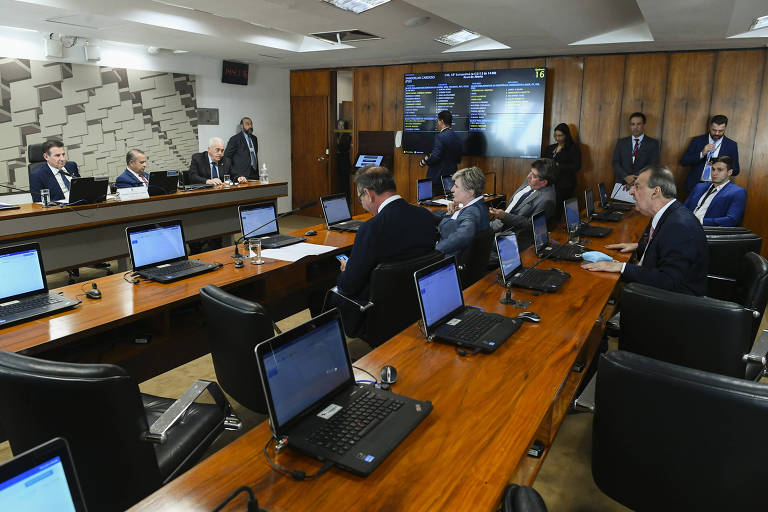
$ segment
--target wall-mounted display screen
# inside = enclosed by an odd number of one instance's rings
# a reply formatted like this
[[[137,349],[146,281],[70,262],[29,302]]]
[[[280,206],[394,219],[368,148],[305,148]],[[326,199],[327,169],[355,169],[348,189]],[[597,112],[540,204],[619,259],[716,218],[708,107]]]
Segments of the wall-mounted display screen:
[[[453,128],[463,141],[465,155],[527,158],[540,158],[544,112],[546,68],[524,68],[520,69],[510,69],[408,74],[404,75],[404,108],[403,149],[405,153],[429,153],[432,149],[437,131],[436,120],[437,113],[443,110],[451,111],[453,118]]]

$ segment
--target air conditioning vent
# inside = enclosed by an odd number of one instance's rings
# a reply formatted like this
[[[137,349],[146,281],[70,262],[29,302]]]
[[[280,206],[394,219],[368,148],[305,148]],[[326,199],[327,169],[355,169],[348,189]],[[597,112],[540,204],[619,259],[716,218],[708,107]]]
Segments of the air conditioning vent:
[[[360,30],[355,29],[351,30],[343,30],[319,33],[313,33],[309,35],[335,43],[344,43],[357,41],[374,40],[382,39],[381,37]]]

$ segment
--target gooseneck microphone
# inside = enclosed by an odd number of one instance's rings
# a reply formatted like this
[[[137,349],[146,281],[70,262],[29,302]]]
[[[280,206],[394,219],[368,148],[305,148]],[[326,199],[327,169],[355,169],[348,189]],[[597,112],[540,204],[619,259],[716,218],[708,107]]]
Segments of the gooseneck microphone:
[[[312,201],[291,210],[277,215],[274,219],[270,220],[246,233],[235,241],[235,250],[231,257],[234,258],[241,258],[244,256],[239,251],[239,243],[264,227],[282,218],[289,216],[298,212],[316,205],[319,201]]]

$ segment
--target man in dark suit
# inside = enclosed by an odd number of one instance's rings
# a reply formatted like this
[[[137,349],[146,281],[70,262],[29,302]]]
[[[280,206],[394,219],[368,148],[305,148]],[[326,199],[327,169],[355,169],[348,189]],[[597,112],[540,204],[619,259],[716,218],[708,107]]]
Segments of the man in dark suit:
[[[395,182],[391,172],[386,167],[363,167],[357,171],[354,179],[359,199],[364,209],[374,216],[362,225],[357,232],[348,262],[341,262],[341,273],[336,281],[340,292],[362,304],[368,301],[370,274],[379,263],[402,261],[428,254],[434,250],[437,237],[434,218],[428,210],[408,203],[397,194]],[[340,307],[346,332],[351,335],[358,331],[362,317],[359,308],[333,294],[333,303]]]
[[[224,179],[224,176],[229,175],[231,180],[241,183],[247,181],[245,177],[240,175],[232,169],[231,159],[224,157],[225,147],[223,140],[215,136],[209,140],[207,151],[197,153],[192,156],[189,172],[190,183],[221,185]]]
[[[57,201],[64,200],[68,202],[71,179],[75,177],[80,177],[77,163],[67,161],[64,145],[60,140],[49,140],[42,145],[43,158],[47,161],[30,173],[30,190],[33,202],[41,202],[40,190],[49,189],[51,201]]]
[[[126,169],[116,180],[115,185],[118,189],[123,188],[148,187],[149,180],[149,176],[146,171],[147,161],[147,157],[143,151],[136,149],[132,149],[126,153]]]
[[[449,111],[445,110],[438,113],[437,120],[437,126],[438,132],[436,136],[432,152],[424,157],[419,163],[420,167],[428,166],[427,177],[432,179],[433,185],[433,196],[443,195],[442,176],[449,176],[458,170],[458,165],[462,157],[462,143],[460,138],[452,129],[452,115]]]
[[[723,115],[716,115],[711,118],[709,133],[693,138],[690,144],[681,160],[681,165],[690,166],[690,170],[686,182],[686,190],[690,192],[699,182],[711,182],[711,159],[721,156],[730,156],[733,161],[733,176],[738,175],[740,171],[739,164],[737,143],[731,139],[724,137],[728,121],[727,117]]]
[[[658,164],[660,160],[660,147],[657,140],[645,135],[644,131],[647,117],[641,112],[633,112],[629,118],[631,135],[617,140],[613,154],[612,165],[614,171],[616,183],[623,183],[627,189],[631,186],[637,177],[638,172],[648,166]]]
[[[624,263],[616,261],[604,261],[592,263],[584,263],[582,267],[591,271],[621,272],[623,281],[641,283],[676,292],[694,295],[705,295],[707,290],[708,247],[703,229],[694,215],[677,200],[674,176],[669,169],[663,166],[652,166],[640,173],[630,192],[636,200],[636,208],[639,212],[653,218],[638,243],[607,244],[607,249],[615,249],[625,253],[634,251],[638,263]]]
[[[230,138],[227,144],[223,156],[232,161],[232,169],[234,173],[247,179],[258,179],[259,175],[258,150],[258,140],[253,134],[253,124],[251,118],[247,117],[242,117],[240,124],[241,131]]]
[[[698,183],[686,200],[684,206],[693,212],[699,221],[705,226],[736,226],[740,225],[744,214],[746,201],[746,191],[729,180],[733,172],[733,160],[728,156],[721,156],[711,160],[711,183]]]

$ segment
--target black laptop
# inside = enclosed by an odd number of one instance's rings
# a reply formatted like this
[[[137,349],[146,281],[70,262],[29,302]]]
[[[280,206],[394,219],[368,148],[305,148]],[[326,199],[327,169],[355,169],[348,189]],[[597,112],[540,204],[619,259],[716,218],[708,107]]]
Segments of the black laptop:
[[[38,317],[52,314],[74,307],[80,303],[57,294],[49,292],[39,244],[33,241],[32,243],[0,248],[0,328]]]
[[[30,511],[84,512],[87,510],[67,442],[62,438],[55,438],[19,455],[0,465],[0,511]]]
[[[279,234],[279,230],[276,212],[276,201],[274,200],[238,206],[239,220],[242,234],[244,238],[254,240],[259,239],[263,248],[278,248],[306,241],[306,238],[283,234]]]
[[[147,189],[149,197],[176,193],[178,186],[179,177],[177,171],[154,171],[150,173]]]
[[[560,260],[580,261],[584,250],[583,246],[576,244],[559,244],[550,240],[545,213],[543,210],[538,212],[531,217],[534,245],[536,255],[540,258]]]
[[[165,283],[211,271],[217,268],[215,265],[187,257],[185,242],[181,220],[172,220],[162,222],[125,228],[133,270],[144,278]]]
[[[429,178],[425,178],[417,180],[417,200],[419,204],[428,206],[445,207],[448,201],[441,202],[433,200],[433,195],[432,180]]]
[[[484,312],[479,309],[465,305],[460,285],[455,258],[449,257],[417,271],[414,275],[422,319],[424,324],[427,338],[458,346],[467,347],[488,353],[495,351],[520,327],[522,320]]]
[[[620,222],[623,218],[623,212],[609,210],[607,211],[595,212],[594,207],[594,194],[592,188],[585,189],[585,202],[586,216],[588,220],[594,220],[612,222]]]
[[[255,351],[260,375],[266,397],[271,430],[276,439],[287,438],[287,445],[300,452],[321,460],[332,462],[335,466],[360,476],[368,476],[433,409],[431,402],[416,400],[371,386],[356,383],[338,310],[333,309],[293,329],[257,345]]]
[[[582,223],[579,213],[578,200],[575,198],[571,198],[564,201],[565,225],[569,235],[573,235],[585,237],[604,237],[612,232],[612,228],[592,226],[588,223]]]
[[[55,201],[58,204],[72,206],[78,205],[93,204],[106,201],[106,197],[108,189],[108,178],[104,177],[76,177],[71,179],[70,184],[69,197],[68,201],[64,200]]]
[[[598,185],[598,189],[601,205],[602,208],[607,210],[622,211],[630,211],[634,209],[634,205],[626,202],[615,200],[609,201],[606,191],[606,187],[604,182],[600,182]]]
[[[346,195],[342,193],[326,196],[320,198],[324,217],[328,229],[338,231],[357,231],[364,221],[352,219]]]
[[[191,183],[190,170],[179,172],[178,181],[178,189],[185,191],[198,190],[203,189],[214,188],[214,184],[200,183]]]
[[[453,196],[452,189],[454,185],[454,181],[451,175],[443,176],[442,175],[441,180],[443,189],[446,199],[452,200]]]
[[[495,239],[500,265],[501,273],[505,287],[517,287],[531,289],[546,292],[556,292],[571,275],[564,272],[551,269],[545,270],[533,267],[523,268],[515,233],[513,232],[497,233]]]

